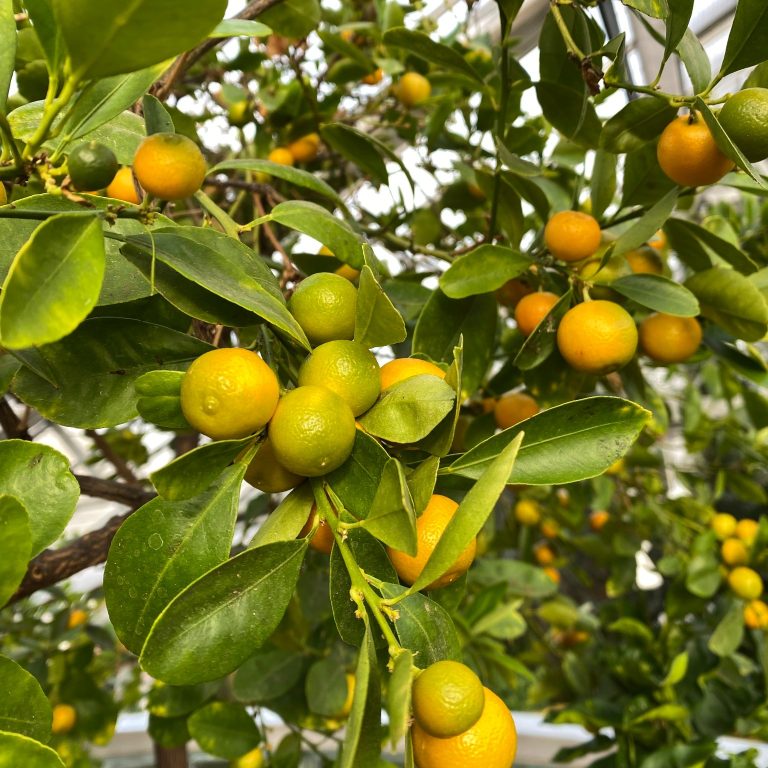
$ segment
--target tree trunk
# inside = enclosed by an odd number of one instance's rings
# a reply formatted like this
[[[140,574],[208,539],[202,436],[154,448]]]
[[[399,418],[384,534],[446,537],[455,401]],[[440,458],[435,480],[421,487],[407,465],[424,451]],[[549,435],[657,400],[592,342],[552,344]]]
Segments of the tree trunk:
[[[188,768],[188,758],[186,745],[169,748],[163,747],[156,743],[154,744],[155,753],[155,762],[156,768]]]

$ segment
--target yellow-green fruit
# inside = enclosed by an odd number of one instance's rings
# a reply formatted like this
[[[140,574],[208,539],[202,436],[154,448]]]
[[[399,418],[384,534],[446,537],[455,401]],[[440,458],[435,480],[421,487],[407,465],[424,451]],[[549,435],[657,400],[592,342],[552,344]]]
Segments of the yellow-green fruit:
[[[428,79],[416,72],[408,72],[401,77],[395,89],[395,92],[398,99],[404,106],[411,107],[419,105],[428,99],[431,93],[431,85]]]
[[[288,308],[304,331],[312,344],[316,345],[335,340],[351,340],[354,335],[356,314],[357,290],[348,280],[336,274],[316,273],[308,277],[298,284],[288,303]]]
[[[751,568],[740,566],[731,571],[728,577],[728,582],[730,587],[737,596],[746,600],[754,600],[760,597],[763,591],[763,581],[759,574]]]
[[[7,195],[6,190],[4,185],[0,182],[0,205],[5,205],[7,202]]]
[[[735,535],[737,528],[737,522],[734,516],[727,513],[719,513],[714,515],[711,521],[711,527],[718,539],[722,541]]]
[[[58,735],[70,732],[75,726],[77,719],[77,713],[74,707],[68,704],[58,704],[53,707],[52,714],[52,720],[51,729],[53,733]]]
[[[305,477],[295,474],[280,464],[275,455],[270,440],[265,438],[246,471],[244,479],[252,486],[266,493],[280,493],[294,488],[304,481]]]
[[[722,126],[731,139],[751,162],[757,162],[768,158],[768,89],[756,87],[746,89],[736,93],[727,100],[718,116]]]

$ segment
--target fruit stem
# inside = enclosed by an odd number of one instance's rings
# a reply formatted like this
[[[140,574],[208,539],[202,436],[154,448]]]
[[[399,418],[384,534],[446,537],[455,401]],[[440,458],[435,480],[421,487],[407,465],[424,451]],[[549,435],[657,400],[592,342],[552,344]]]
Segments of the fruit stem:
[[[508,24],[508,18],[501,3],[498,3],[501,29],[501,97],[497,115],[497,140],[503,143],[506,124],[510,91],[509,84],[509,51],[507,42]],[[502,164],[501,155],[497,148],[496,161],[488,236],[488,242],[493,242],[496,233],[501,190],[501,174]]]
[[[551,0],[550,3],[552,16],[559,29],[569,53],[580,62],[587,58],[575,42],[565,21],[560,10],[558,0]]]
[[[198,190],[194,196],[206,212],[214,218],[222,227],[227,235],[239,241],[240,226],[202,190]]]
[[[70,74],[65,81],[59,96],[44,108],[38,128],[28,142],[22,155],[24,159],[32,158],[49,135],[53,122],[62,109],[69,104],[78,87],[79,79],[76,75]]]
[[[364,608],[363,603],[367,603],[383,634],[388,644],[390,655],[395,655],[401,648],[400,644],[380,607],[382,600],[373,590],[356,561],[345,539],[338,531],[339,519],[330,503],[321,480],[311,480],[316,504],[321,515],[329,525],[334,536],[337,548],[341,554],[352,583],[350,593],[357,602]],[[356,592],[360,597],[359,601],[354,597]]]
[[[23,161],[15,142],[10,125],[5,114],[0,111],[0,134],[2,134],[3,154],[5,155],[7,149],[13,157],[15,167],[14,170],[22,171],[23,166]]]

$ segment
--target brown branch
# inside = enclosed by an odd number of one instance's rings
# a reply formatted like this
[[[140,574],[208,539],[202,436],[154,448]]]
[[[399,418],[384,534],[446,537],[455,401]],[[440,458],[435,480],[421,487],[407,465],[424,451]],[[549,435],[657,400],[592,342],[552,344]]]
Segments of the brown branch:
[[[105,460],[111,463],[117,472],[118,476],[129,483],[137,483],[137,478],[125,460],[117,453],[114,450],[105,437],[92,429],[88,429],[84,431],[87,436],[92,439]]]
[[[75,475],[82,493],[89,496],[117,502],[133,508],[137,508],[153,498],[155,494],[147,490],[137,483],[130,484],[83,475]]]
[[[281,289],[285,289],[286,285],[297,278],[298,274],[288,254],[274,233],[270,224],[265,222],[262,225],[264,232],[276,251],[280,253],[283,261],[283,270],[280,281],[280,285]],[[265,217],[265,210],[259,195],[253,194],[254,204],[259,218]]]
[[[154,88],[154,95],[161,100],[165,99],[171,92],[175,84],[182,75],[186,71],[210,51],[226,41],[226,37],[207,40],[191,50],[179,56],[163,78]],[[241,20],[253,20],[262,13],[283,1],[284,0],[253,0],[244,9],[233,18]]]
[[[13,410],[6,398],[0,399],[0,426],[2,426],[3,431],[8,439],[17,439],[30,440],[32,439],[26,427]]]

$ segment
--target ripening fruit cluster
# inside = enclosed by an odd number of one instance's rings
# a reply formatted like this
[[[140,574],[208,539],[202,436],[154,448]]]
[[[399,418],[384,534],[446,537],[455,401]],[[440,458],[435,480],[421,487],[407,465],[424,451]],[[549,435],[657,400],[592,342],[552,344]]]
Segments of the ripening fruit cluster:
[[[411,730],[414,760],[417,768],[505,768],[511,768],[516,754],[517,736],[514,720],[507,706],[495,693],[483,685],[475,673],[463,663],[447,660],[434,663],[417,675],[412,686],[413,724]]]
[[[269,154],[267,159],[276,164],[292,166],[296,164],[305,164],[313,162],[318,157],[321,141],[318,133],[311,133],[297,139],[287,145],[274,148]]]

